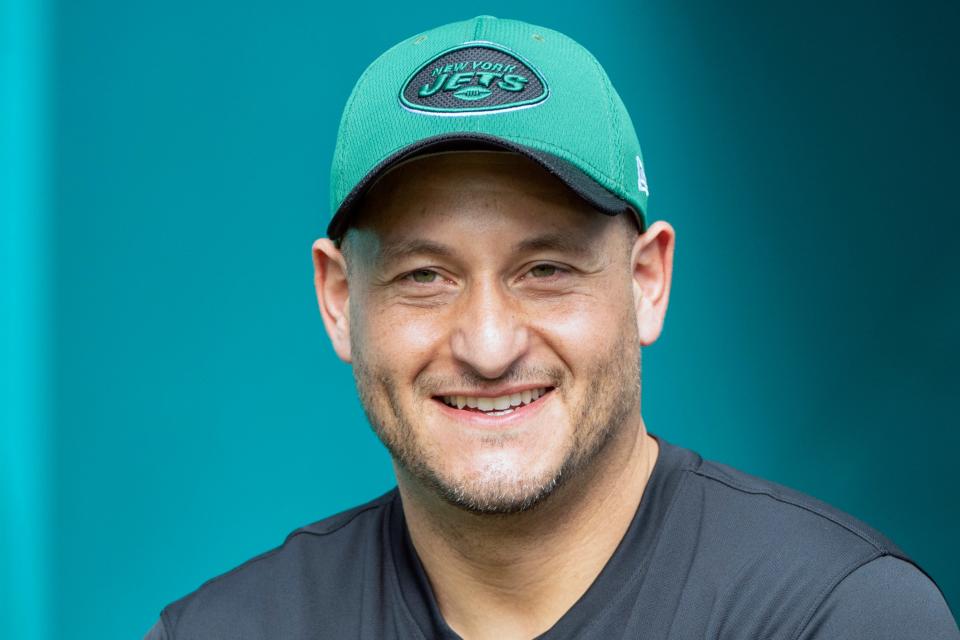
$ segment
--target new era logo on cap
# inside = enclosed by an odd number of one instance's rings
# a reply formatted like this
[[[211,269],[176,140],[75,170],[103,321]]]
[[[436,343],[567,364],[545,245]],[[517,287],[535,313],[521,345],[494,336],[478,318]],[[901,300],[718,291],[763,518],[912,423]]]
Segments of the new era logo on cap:
[[[648,197],[649,195],[649,191],[646,176],[641,157],[637,154],[636,159],[638,190]]]
[[[532,106],[541,103],[548,95],[547,84],[543,77],[531,64],[501,45],[490,42],[469,42],[446,50],[415,70],[403,85],[400,94],[400,101],[406,109],[433,115],[471,115]]]

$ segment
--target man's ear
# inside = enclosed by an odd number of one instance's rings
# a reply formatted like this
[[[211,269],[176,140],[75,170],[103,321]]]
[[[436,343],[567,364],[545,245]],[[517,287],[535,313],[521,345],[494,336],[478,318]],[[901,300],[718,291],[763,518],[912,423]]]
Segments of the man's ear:
[[[645,232],[637,237],[631,255],[634,302],[641,346],[647,346],[656,341],[662,330],[668,303],[672,274],[672,269],[675,240],[675,231],[669,223],[659,220],[649,226]]]
[[[329,238],[319,238],[312,244],[315,287],[320,312],[327,332],[336,353],[344,362],[351,363],[349,308],[349,297],[346,260],[340,251]]]

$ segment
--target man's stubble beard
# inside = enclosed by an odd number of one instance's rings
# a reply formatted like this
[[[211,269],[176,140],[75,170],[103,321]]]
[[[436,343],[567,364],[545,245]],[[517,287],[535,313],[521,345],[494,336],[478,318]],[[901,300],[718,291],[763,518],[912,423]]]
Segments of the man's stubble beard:
[[[396,463],[427,489],[451,505],[476,514],[511,514],[529,510],[542,503],[562,486],[590,468],[591,464],[599,460],[607,447],[624,430],[631,426],[628,419],[640,403],[640,347],[634,319],[630,317],[611,349],[596,361],[598,365],[584,376],[591,382],[574,418],[574,426],[562,462],[537,477],[493,475],[483,478],[445,478],[432,463],[428,450],[420,441],[411,421],[402,409],[396,383],[386,372],[367,365],[359,344],[352,345],[354,377],[362,407],[373,429]],[[496,381],[501,382],[521,382],[551,378],[555,394],[564,388],[567,374],[561,369],[513,369]],[[491,382],[466,371],[460,379],[469,386]],[[490,446],[502,446],[507,438],[493,435],[483,441]],[[380,398],[374,392],[378,388],[383,391]],[[439,382],[453,382],[448,377]]]

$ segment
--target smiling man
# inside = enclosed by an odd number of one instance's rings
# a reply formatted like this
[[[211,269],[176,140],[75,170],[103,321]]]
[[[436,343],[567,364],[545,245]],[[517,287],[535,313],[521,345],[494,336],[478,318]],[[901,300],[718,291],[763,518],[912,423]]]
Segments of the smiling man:
[[[960,632],[935,582],[894,543],[864,523],[812,497],[710,460],[647,431],[641,411],[641,348],[658,340],[670,294],[675,232],[665,220],[648,224],[646,179],[637,138],[627,112],[602,69],[588,52],[561,33],[520,22],[482,16],[410,37],[379,57],[359,80],[343,114],[332,170],[332,217],[326,235],[313,244],[316,292],[323,321],[337,355],[353,367],[357,390],[370,423],[392,456],[398,487],[371,502],[294,531],[282,545],[214,579],[164,609],[149,638],[570,639],[574,638],[957,639]]]

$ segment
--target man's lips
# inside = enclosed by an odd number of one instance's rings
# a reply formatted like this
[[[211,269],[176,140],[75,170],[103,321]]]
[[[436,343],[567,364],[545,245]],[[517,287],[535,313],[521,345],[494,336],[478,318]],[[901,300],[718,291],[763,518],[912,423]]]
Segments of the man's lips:
[[[487,426],[504,425],[535,413],[550,397],[555,387],[550,386],[536,387],[526,386],[509,389],[513,392],[500,395],[478,395],[454,394],[432,397],[444,414],[454,419]]]
[[[519,393],[536,389],[552,389],[554,384],[543,382],[545,383],[529,383],[521,385],[504,385],[487,388],[482,390],[470,389],[445,389],[434,395],[434,397],[439,398],[446,396],[453,396],[458,395],[490,398]]]
[[[445,392],[437,395],[432,398],[438,400],[449,406],[463,410],[469,409],[487,412],[494,411],[502,411],[531,404],[552,390],[552,386],[547,385],[539,386],[526,385],[507,388],[497,393],[456,392]]]

